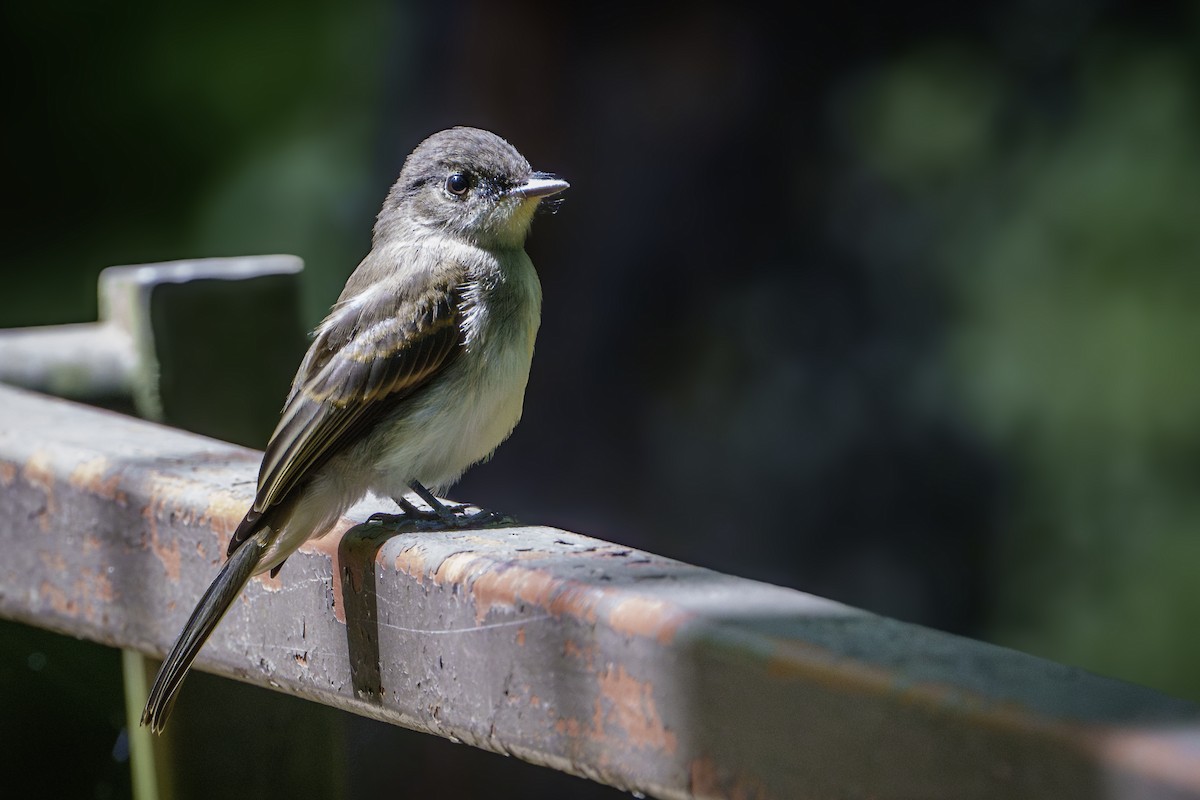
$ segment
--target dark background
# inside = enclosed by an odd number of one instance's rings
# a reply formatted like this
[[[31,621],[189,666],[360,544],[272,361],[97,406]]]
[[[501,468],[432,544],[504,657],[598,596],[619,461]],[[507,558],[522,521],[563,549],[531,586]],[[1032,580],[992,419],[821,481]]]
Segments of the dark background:
[[[538,217],[528,247],[544,281],[544,314],[522,425],[491,462],[470,472],[452,495],[517,515],[1009,646],[1200,701],[1200,596],[1194,589],[1200,554],[1200,127],[1200,4],[1023,0],[1015,3],[833,3],[771,14],[753,4],[638,7],[521,3],[5,3],[0,48],[6,115],[0,327],[95,319],[95,275],[107,265],[191,257],[286,252],[305,258],[304,319],[316,323],[367,248],[373,216],[406,155],[425,135],[453,124],[475,124],[506,136],[539,168],[572,181],[559,214]],[[120,740],[124,720],[116,656],[7,623],[0,628],[0,684],[20,695],[0,712],[0,730],[21,732],[15,785],[39,786],[49,762],[70,796],[121,797],[129,792]],[[404,741],[428,754],[405,767],[414,780],[455,795],[584,796],[588,783],[553,784],[550,773],[418,736]],[[346,762],[365,787],[371,772],[355,759],[400,734],[354,722]]]

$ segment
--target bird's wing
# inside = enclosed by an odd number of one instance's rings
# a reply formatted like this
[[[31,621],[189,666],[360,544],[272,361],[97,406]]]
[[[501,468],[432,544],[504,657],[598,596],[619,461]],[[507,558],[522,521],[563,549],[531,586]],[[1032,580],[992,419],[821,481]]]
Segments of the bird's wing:
[[[393,301],[360,311],[350,307],[335,310],[320,328],[302,364],[277,427],[267,447],[260,470],[257,495],[252,508],[229,543],[230,554],[259,527],[259,519],[282,500],[307,476],[352,442],[404,398],[412,394],[452,361],[463,345],[459,287],[446,283],[415,297],[396,297]]]

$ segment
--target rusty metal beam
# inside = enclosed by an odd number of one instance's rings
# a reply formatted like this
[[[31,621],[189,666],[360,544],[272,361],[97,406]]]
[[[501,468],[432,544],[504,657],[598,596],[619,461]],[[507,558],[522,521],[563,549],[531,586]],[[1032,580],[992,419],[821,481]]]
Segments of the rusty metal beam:
[[[393,531],[359,523],[376,505],[353,510],[336,532],[296,553],[277,580],[255,579],[197,660],[202,669],[648,794],[665,797],[824,798],[1053,798],[1200,797],[1200,708],[1152,691],[1000,648],[888,620],[805,594],[725,575],[565,531],[538,526],[446,533]],[[109,644],[161,655],[218,567],[228,535],[251,499],[258,453],[117,415],[0,386],[0,616]]]

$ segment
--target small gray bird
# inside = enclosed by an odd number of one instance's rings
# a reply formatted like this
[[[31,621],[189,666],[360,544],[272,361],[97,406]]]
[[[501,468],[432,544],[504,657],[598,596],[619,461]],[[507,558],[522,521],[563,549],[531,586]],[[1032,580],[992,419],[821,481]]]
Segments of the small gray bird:
[[[459,127],[431,135],[409,155],[376,220],[371,251],[355,270],[305,355],[261,464],[255,501],[232,536],[226,563],[200,601],[160,669],[140,721],[161,732],[194,657],[251,576],[270,570],[272,577],[303,542],[327,532],[349,507],[369,492],[396,499],[407,516],[463,525],[486,519],[489,512],[467,515],[464,507],[449,508],[435,499],[472,465],[487,458],[512,431],[520,418],[540,314],[541,291],[536,272],[523,246],[540,199],[565,190],[568,184],[552,175],[532,171],[526,159],[504,139],[484,130]],[[431,508],[424,511],[404,497],[411,490]]]

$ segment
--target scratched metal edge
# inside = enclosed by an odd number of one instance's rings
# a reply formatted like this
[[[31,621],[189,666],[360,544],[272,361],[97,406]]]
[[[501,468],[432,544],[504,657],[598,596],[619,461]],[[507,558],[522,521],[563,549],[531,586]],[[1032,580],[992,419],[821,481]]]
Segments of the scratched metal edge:
[[[250,485],[254,459],[238,449],[174,430],[0,387],[0,490],[7,501],[33,499],[29,509],[7,508],[5,538],[33,537],[36,546],[15,548],[34,557],[21,564],[6,561],[0,609],[5,616],[71,635],[161,656],[220,561],[220,550],[249,500],[250,488],[231,489],[232,484]],[[342,684],[333,689],[283,677],[273,670],[256,669],[246,659],[246,646],[229,646],[230,617],[272,595],[290,590],[287,578],[323,564],[328,575],[330,559],[309,549],[293,557],[283,579],[256,578],[234,608],[197,660],[196,668],[258,685],[283,690],[359,714],[451,738],[627,788],[638,788],[662,796],[684,796],[677,787],[665,786],[645,775],[623,775],[619,769],[597,769],[547,748],[508,744],[501,735],[487,738],[347,695]],[[136,564],[127,571],[139,580],[114,591],[103,574],[114,552],[135,556]],[[101,592],[70,578],[81,573],[107,581]],[[99,429],[118,456],[91,446]],[[122,602],[138,592],[156,595],[155,602]],[[120,509],[116,520],[101,519],[112,506]],[[162,613],[144,612],[158,604]]]
[[[170,573],[172,553],[178,555],[173,574],[193,587],[176,591],[175,607],[161,614],[138,613],[143,605],[120,606],[125,614],[81,604],[96,582],[50,583],[55,592],[14,592],[20,584],[9,558],[0,567],[0,613],[14,619],[111,644],[161,655],[219,562],[221,547],[248,502],[256,459],[252,452],[149,424],[0,387],[0,488],[8,536],[33,535],[42,546],[50,527],[71,531],[77,538],[55,555],[78,560],[61,573],[101,575],[110,554],[97,541],[96,526],[72,511],[91,499],[91,511],[118,508],[116,544],[132,552],[138,577]],[[685,778],[676,763],[669,777],[579,761],[576,754],[483,735],[472,724],[448,724],[357,698],[353,695],[256,669],[247,642],[231,648],[219,632],[197,663],[200,668],[262,686],[274,686],[355,713],[460,740],[584,776],[662,796],[702,796],[738,787],[766,787],[761,776],[728,773],[711,753],[682,753]],[[559,574],[546,585],[529,587],[535,596],[551,603],[565,595],[572,623],[610,628],[623,600],[639,605],[623,623],[615,639],[633,642],[642,661],[666,655],[681,634],[730,639],[738,657],[794,680],[808,680],[793,672],[794,666],[846,684],[844,692],[888,692],[887,675],[862,680],[844,656],[822,655],[820,647],[780,654],[778,638],[738,629],[735,623],[710,625],[696,616],[706,603],[665,601],[663,594],[632,592],[627,585],[591,598],[577,592],[579,580]],[[504,558],[491,558],[445,538],[427,536],[384,545],[374,560],[377,575],[462,589],[473,599],[458,609],[483,621],[525,602],[522,569],[542,556],[553,562],[556,554],[515,546]],[[310,544],[290,562],[279,582],[255,581],[241,610],[274,595],[291,594],[289,572],[311,582],[312,574],[330,576],[326,595],[337,594],[337,534]],[[1118,766],[1154,782],[1166,775],[1168,784],[1191,791],[1198,785],[1196,764],[1168,757],[1166,766],[1122,761],[1116,752]],[[550,532],[574,543],[593,542],[601,559],[611,559],[615,548],[644,559],[654,568],[712,573],[575,534]],[[1003,723],[1016,725],[1009,735],[1045,732],[1045,721],[1016,710]],[[836,616],[837,605],[771,586],[766,589],[794,596],[798,605]],[[114,429],[102,438],[126,455],[125,460],[91,448],[96,426]],[[1085,756],[1114,758],[1105,736],[1082,744]],[[24,532],[10,503],[42,493],[41,502],[26,508]],[[968,720],[979,713],[969,702],[935,709]],[[164,491],[177,494],[195,507],[185,508],[162,502]],[[36,580],[39,566],[34,558],[22,574]],[[146,531],[156,527],[163,540],[155,543]],[[1051,738],[1060,738],[1062,730],[1051,724]],[[181,549],[180,540],[195,546]]]
[[[750,633],[726,622],[713,623],[685,604],[672,605],[657,598],[629,592],[612,599],[606,619],[604,591],[574,586],[568,577],[554,582],[557,594],[542,600],[554,604],[560,596],[576,596],[574,605],[614,628],[613,609],[634,601],[652,618],[640,620],[639,629],[625,631],[671,647],[686,638],[733,650],[743,660],[742,677],[755,673],[760,679],[836,687],[848,694],[871,696],[880,706],[902,707],[915,716],[950,719],[979,738],[1024,739],[1032,746],[1051,748],[1060,759],[1078,761],[1086,771],[1088,762],[1103,758],[1111,761],[1111,777],[1127,780],[1129,775],[1142,775],[1148,784],[1196,790],[1200,785],[1200,770],[1195,759],[1188,763],[1189,749],[1194,752],[1200,730],[1196,707],[1140,687],[1038,659],[1014,651],[919,628],[792,593],[800,603],[842,623],[856,623],[873,628],[890,627],[905,636],[923,636],[972,649],[977,657],[990,656],[998,669],[1044,669],[1064,686],[1072,683],[1118,699],[1126,710],[1143,703],[1160,709],[1132,715],[1127,730],[1109,730],[1070,718],[1043,715],[1001,692],[990,694],[944,681],[912,679],[868,662],[857,662],[818,643]],[[420,580],[436,580],[444,565],[462,554],[475,563],[488,557],[443,540],[440,556],[431,566],[418,558],[413,576]],[[521,557],[495,560],[459,575],[459,584],[472,593],[474,583],[494,569],[513,570],[538,555],[535,547]],[[724,580],[737,580],[625,548],[645,564],[658,564]],[[428,545],[418,542],[400,550],[394,561],[410,569],[415,565],[407,555]],[[1193,736],[1180,736],[1175,728],[1181,719],[1193,723]],[[777,592],[778,588],[737,581],[743,590]],[[390,555],[382,551],[377,560],[386,567]],[[521,596],[518,590],[505,597],[510,603]],[[620,546],[592,542],[603,550]],[[537,570],[526,570],[527,577],[538,578]],[[535,585],[533,602],[538,602],[538,580]],[[1022,676],[1006,679],[1019,685]],[[1005,769],[1020,772],[1020,764]]]

